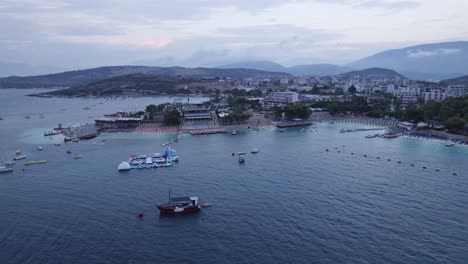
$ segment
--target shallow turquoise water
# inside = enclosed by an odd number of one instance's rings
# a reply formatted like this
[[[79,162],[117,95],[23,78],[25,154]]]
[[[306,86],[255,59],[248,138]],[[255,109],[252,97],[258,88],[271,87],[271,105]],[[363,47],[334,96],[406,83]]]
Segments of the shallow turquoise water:
[[[51,128],[59,122],[68,124],[86,122],[88,117],[145,104],[152,100],[164,101],[169,99],[133,99],[128,102],[104,101],[102,105],[81,99],[51,99],[23,97],[24,91],[0,91],[0,116],[6,117],[1,122],[0,137],[3,151],[11,156],[16,149],[22,149],[31,160],[47,159],[49,163],[27,167],[17,163],[15,173],[0,176],[0,247],[0,261],[6,263],[466,263],[468,238],[468,147],[446,148],[442,142],[405,138],[390,139],[365,139],[366,132],[340,134],[339,129],[354,126],[349,124],[321,124],[316,131],[301,132],[295,128],[282,133],[273,128],[262,131],[242,131],[237,135],[186,136],[178,143],[172,145],[179,153],[181,161],[171,168],[117,172],[117,165],[131,154],[162,152],[161,143],[175,136],[164,134],[107,134],[93,140],[76,143],[69,142],[58,147],[42,136],[44,128]],[[202,200],[216,204],[198,214],[179,217],[160,217],[153,204],[166,200],[168,188],[176,195],[198,195]],[[257,146],[261,153],[247,155],[246,164],[239,164],[231,152],[248,151]],[[27,121],[24,114],[33,114],[44,110],[44,120],[35,115]],[[84,156],[78,161],[66,154],[66,149]],[[135,216],[140,210],[146,213],[142,221]],[[35,151],[37,144],[44,145],[44,152]],[[97,104],[89,112],[81,108]]]

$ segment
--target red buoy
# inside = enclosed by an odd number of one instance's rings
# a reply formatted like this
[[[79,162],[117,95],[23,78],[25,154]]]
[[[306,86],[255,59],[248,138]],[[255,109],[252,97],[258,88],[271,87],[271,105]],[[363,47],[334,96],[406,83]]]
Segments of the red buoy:
[[[143,217],[143,213],[142,212],[138,212],[138,214],[137,214],[139,218],[142,218]]]

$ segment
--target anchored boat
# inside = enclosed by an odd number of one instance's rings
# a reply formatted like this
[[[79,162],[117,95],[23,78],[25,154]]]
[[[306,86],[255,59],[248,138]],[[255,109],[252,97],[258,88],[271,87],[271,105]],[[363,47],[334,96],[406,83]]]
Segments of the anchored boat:
[[[161,204],[157,206],[160,212],[160,214],[172,215],[181,214],[192,213],[200,211],[201,205],[199,204],[198,197],[194,196],[188,197],[176,197],[172,198],[170,190],[169,191],[169,199],[168,203],[162,204]]]
[[[239,159],[239,163],[245,163],[245,159],[246,153],[244,152],[239,152],[238,155]]]

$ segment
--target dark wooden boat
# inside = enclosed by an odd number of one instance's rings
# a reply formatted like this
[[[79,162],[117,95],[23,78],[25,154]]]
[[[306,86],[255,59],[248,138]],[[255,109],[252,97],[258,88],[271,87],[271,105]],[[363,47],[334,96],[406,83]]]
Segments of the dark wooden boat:
[[[202,206],[199,204],[198,197],[191,196],[193,197],[176,197],[172,198],[170,190],[169,191],[169,199],[168,203],[162,204],[161,204],[157,206],[160,212],[160,214],[168,215],[172,215],[192,213],[198,212]]]

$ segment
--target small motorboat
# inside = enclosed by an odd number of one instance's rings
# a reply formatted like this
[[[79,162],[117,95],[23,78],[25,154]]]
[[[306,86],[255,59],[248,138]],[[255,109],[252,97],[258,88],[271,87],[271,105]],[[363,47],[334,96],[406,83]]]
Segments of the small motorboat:
[[[78,138],[74,138],[70,140],[73,142],[79,142],[79,139]]]
[[[445,144],[446,147],[451,147],[455,146],[456,143],[452,141],[447,141]]]
[[[34,162],[36,163],[34,164],[43,164],[47,162],[47,160],[39,160]]]
[[[257,148],[255,148],[251,150],[252,155],[253,154],[255,154],[259,153],[259,149]]]
[[[375,138],[379,136],[379,134],[376,134],[372,135],[366,135],[365,138]]]
[[[76,155],[72,158],[76,159],[80,159],[83,157],[80,155]]]
[[[13,170],[13,168],[4,166],[0,166],[0,173],[5,173],[14,171]]]
[[[67,154],[71,154],[73,152],[69,150],[66,151]]]
[[[214,204],[208,203],[204,203],[203,202],[202,207],[209,207],[213,205]]]
[[[232,130],[231,134],[234,135],[238,134],[237,133],[237,131],[236,130]]]
[[[61,146],[61,144],[59,143],[54,143],[55,146]]]
[[[37,149],[38,151],[42,151],[43,149],[43,147],[42,146],[38,146]]]
[[[399,137],[399,135],[395,133],[385,133],[380,137],[390,139]]]
[[[27,158],[26,157],[26,155],[18,155],[13,158],[15,160],[19,160]]]
[[[15,153],[15,155],[21,155],[22,153],[22,151],[21,150],[17,150]]]
[[[238,155],[239,159],[239,163],[245,163],[245,161],[246,153],[244,152],[239,152]]]
[[[11,166],[16,164],[16,162],[14,161],[6,161],[5,164],[7,166]]]
[[[31,165],[36,163],[36,161],[27,161],[29,162],[25,162],[24,165]]]

